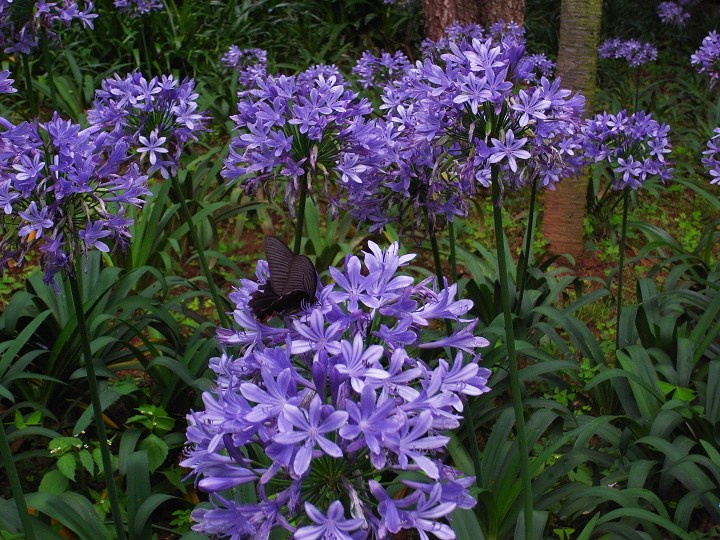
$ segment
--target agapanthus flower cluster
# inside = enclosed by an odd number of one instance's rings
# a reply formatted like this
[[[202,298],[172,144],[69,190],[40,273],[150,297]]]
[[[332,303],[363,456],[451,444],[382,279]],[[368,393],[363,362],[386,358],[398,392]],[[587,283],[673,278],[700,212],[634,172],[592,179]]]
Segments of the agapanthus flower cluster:
[[[198,133],[205,130],[206,117],[198,109],[194,80],[187,78],[180,82],[171,75],[146,79],[139,71],[123,76],[117,74],[103,81],[101,89],[96,92],[93,107],[86,113],[91,129],[109,132],[105,143],[112,145],[121,143],[127,145],[137,153],[141,167],[150,175],[158,171],[166,178],[176,173],[180,157],[186,144],[197,139]]]
[[[189,414],[188,446],[182,466],[191,468],[200,489],[211,493],[211,507],[193,511],[194,530],[223,537],[267,539],[273,529],[284,529],[297,538],[384,538],[404,530],[447,539],[456,538],[446,520],[455,508],[473,508],[475,501],[468,491],[474,479],[443,463],[448,431],[459,427],[466,398],[487,392],[488,370],[480,367],[478,349],[488,345],[488,341],[473,334],[477,319],[464,319],[473,302],[455,299],[456,284],[438,292],[427,279],[419,283],[401,271],[415,255],[399,255],[397,242],[384,250],[371,241],[363,259],[348,255],[343,267],[328,270],[335,283],[319,287],[316,299],[294,316],[285,317],[283,326],[269,326],[255,319],[248,306],[251,296],[269,279],[267,262],[257,263],[257,281],[244,280],[232,295],[236,328],[218,330],[218,340],[226,347],[241,347],[239,355],[224,354],[209,361],[216,376],[216,390],[203,393],[204,410]],[[257,503],[241,503],[219,493],[243,485],[254,486]],[[457,325],[450,336],[442,332],[446,319]]]
[[[92,1],[61,0],[57,2],[47,2],[43,0],[0,0],[0,44],[6,53],[16,53],[29,54],[39,43],[40,33],[44,32],[48,38],[57,38],[56,30],[59,25],[67,27],[75,20],[79,21],[86,27],[93,28],[93,19],[98,16],[93,13],[94,5]]]
[[[659,4],[657,10],[658,15],[662,23],[680,27],[685,26],[690,16],[688,12],[684,10],[682,6],[676,2],[672,1],[664,1]]]
[[[0,93],[14,93],[18,91],[13,87],[14,79],[9,78],[11,73],[7,70],[0,70]]]
[[[236,181],[252,193],[261,185],[272,179],[286,179],[286,200],[291,207],[301,182],[305,182],[312,191],[315,181],[337,181],[342,184],[361,182],[360,175],[380,166],[378,156],[382,153],[377,125],[368,118],[372,109],[368,101],[357,96],[344,81],[335,76],[335,66],[316,66],[296,76],[278,75],[256,80],[257,87],[241,97],[238,106],[238,114],[232,117],[239,133],[231,142],[222,175],[230,181]]]
[[[410,68],[410,63],[406,55],[400,51],[396,51],[393,55],[382,50],[379,57],[374,55],[368,51],[365,51],[352,70],[358,81],[365,89],[369,88],[378,87],[399,79],[403,76],[406,70]]]
[[[710,78],[710,88],[714,87],[720,78],[720,35],[716,32],[712,30],[703,40],[701,46],[695,53],[691,55],[691,64],[695,66],[699,74],[707,74]]]
[[[713,137],[707,142],[706,149],[703,153],[702,163],[710,175],[711,177],[711,184],[720,184],[720,127],[715,128]]]
[[[624,40],[617,38],[613,38],[605,41],[600,45],[598,51],[601,58],[616,59],[623,59],[628,62],[630,67],[638,67],[657,59],[658,50],[650,43],[643,43],[636,39]]]
[[[128,205],[141,206],[145,195],[150,194],[146,186],[147,178],[131,160],[127,143],[122,140],[112,147],[107,144],[108,134],[87,129],[60,118],[55,114],[51,121],[14,124],[0,118],[0,196],[0,270],[11,262],[21,266],[31,248],[38,247],[41,253],[41,265],[48,283],[52,282],[54,274],[61,270],[71,270],[75,255],[93,250],[109,252],[109,241],[122,248],[126,247],[130,238],[129,227],[133,223],[126,213]]]
[[[579,148],[579,128],[584,99],[560,87],[560,82],[541,77],[536,84],[532,73],[535,63],[526,56],[523,42],[512,31],[504,41],[473,39],[447,40],[447,51],[436,61],[426,58],[407,71],[402,79],[386,86],[382,95],[387,148],[393,162],[383,175],[365,175],[363,184],[352,185],[351,207],[358,219],[371,221],[377,229],[393,218],[387,211],[395,209],[398,215],[405,215],[414,208],[447,218],[466,214],[470,200],[479,187],[489,187],[493,166],[501,171],[503,185],[515,188],[536,180],[540,185],[552,188],[554,183],[574,172]]]
[[[241,49],[235,45],[232,45],[221,59],[221,63],[226,67],[236,70],[239,74],[238,81],[243,87],[247,88],[254,87],[257,77],[267,77],[267,51],[257,48]]]
[[[133,18],[141,17],[141,16],[154,11],[159,11],[165,8],[162,0],[114,0],[114,5],[117,9]]]
[[[626,188],[635,189],[640,187],[647,178],[656,176],[665,181],[671,179],[672,169],[671,164],[665,157],[671,150],[668,135],[670,128],[667,124],[661,124],[652,118],[650,114],[639,112],[629,115],[624,110],[615,115],[602,113],[587,121],[583,127],[585,138],[583,145],[584,154],[588,160],[596,162],[608,162],[614,174],[613,190],[621,190]]]

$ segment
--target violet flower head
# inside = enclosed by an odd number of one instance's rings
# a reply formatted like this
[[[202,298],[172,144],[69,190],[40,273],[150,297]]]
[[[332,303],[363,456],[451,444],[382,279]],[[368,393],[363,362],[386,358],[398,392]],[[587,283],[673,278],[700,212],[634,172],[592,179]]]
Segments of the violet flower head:
[[[617,38],[612,38],[603,42],[598,49],[600,58],[615,59],[624,59],[630,67],[635,68],[657,59],[658,50],[650,43],[642,42],[636,39],[624,40]]]
[[[352,70],[358,81],[365,89],[377,87],[390,83],[401,78],[406,70],[410,68],[410,62],[404,53],[397,51],[393,54],[382,51],[379,57],[374,56],[369,51],[365,51]]]
[[[221,63],[226,67],[238,71],[238,81],[244,88],[254,88],[258,77],[263,78],[267,76],[267,51],[258,48],[240,49],[235,45],[231,45],[227,52],[221,57]]]
[[[205,130],[206,116],[198,108],[194,81],[188,78],[179,83],[172,75],[146,79],[140,72],[134,72],[123,77],[117,74],[103,81],[101,89],[96,91],[94,105],[86,114],[92,131],[102,131],[107,133],[105,141],[108,146],[124,144],[137,152],[138,163],[149,176],[159,171],[165,179],[176,173],[181,155],[186,144],[196,140],[199,133]]]
[[[451,34],[428,49],[426,58],[405,70],[402,78],[385,85],[381,98],[384,115],[380,136],[386,151],[381,174],[366,174],[364,183],[350,185],[350,209],[357,220],[371,222],[371,230],[377,230],[413,211],[419,223],[426,211],[433,219],[450,220],[467,213],[469,202],[478,191],[490,185],[492,168],[499,169],[504,187],[519,188],[535,181],[549,189],[562,178],[571,176],[579,163],[581,113],[584,107],[584,98],[561,87],[559,80],[551,80],[536,71],[543,63],[538,56],[526,56],[523,36],[518,26],[510,24],[493,26],[488,33],[480,27],[453,25]]]
[[[487,392],[488,369],[480,367],[478,349],[489,346],[488,340],[472,334],[477,320],[463,318],[473,303],[455,298],[455,285],[440,292],[404,273],[404,268],[415,255],[400,255],[397,243],[383,249],[371,242],[363,258],[347,255],[343,267],[329,269],[336,283],[319,287],[314,303],[271,327],[254,319],[248,306],[249,298],[269,278],[267,262],[258,262],[257,281],[244,280],[233,295],[235,328],[218,330],[218,342],[238,352],[211,359],[210,366],[216,375],[216,389],[203,395],[205,409],[188,415],[187,448],[183,466],[191,468],[200,488],[211,493],[212,508],[193,511],[195,531],[234,538],[267,538],[273,529],[284,529],[298,538],[364,538],[415,530],[422,537],[426,532],[441,531],[445,538],[455,538],[445,519],[456,507],[471,508],[476,503],[468,491],[474,480],[441,462],[449,439],[444,433],[460,426],[464,398]],[[257,504],[228,502],[217,492],[248,483],[256,489]],[[443,319],[453,321],[457,328],[450,337],[444,333]],[[243,456],[240,447],[259,448],[257,455]],[[401,488],[407,496],[394,500],[387,494]],[[429,361],[428,350],[436,351],[438,358]],[[448,349],[452,357],[441,358]]]
[[[141,207],[147,194],[147,178],[132,161],[128,145],[121,141],[113,147],[107,146],[107,134],[63,120],[55,114],[49,122],[22,123],[16,126],[4,121],[4,131],[0,133],[0,209],[0,260],[5,267],[11,260],[20,266],[34,246],[41,251],[40,262],[47,282],[52,284],[54,274],[61,270],[72,271],[76,256],[93,250],[109,252],[112,244],[123,249],[129,244],[131,220],[125,216],[129,205]]]
[[[706,150],[703,151],[703,157],[701,161],[703,165],[710,175],[711,177],[711,184],[720,184],[720,128],[715,128],[713,137],[707,141]]]
[[[18,91],[13,87],[14,79],[9,78],[11,73],[7,70],[2,70],[0,73],[0,93],[14,93]]]
[[[692,54],[690,59],[691,63],[696,69],[698,73],[710,76],[710,87],[713,88],[717,83],[720,78],[720,35],[716,32],[712,30],[703,40],[699,49]]]
[[[678,27],[683,27],[687,24],[687,20],[690,18],[690,14],[684,10],[682,6],[676,2],[672,1],[663,1],[658,5],[657,12],[662,23]]]
[[[78,20],[85,27],[93,28],[93,20],[98,14],[93,13],[94,5],[92,1],[63,0],[56,2],[48,2],[41,0],[32,3],[8,0],[0,0],[0,44],[6,53],[16,53],[29,54],[39,43],[39,35],[42,30],[49,39],[58,39],[58,27],[68,27],[74,20]]]
[[[238,105],[238,114],[232,117],[236,125],[237,135],[230,141],[230,149],[222,174],[229,182],[238,182],[250,193],[272,180],[285,182],[285,200],[290,208],[294,208],[294,201],[302,181],[311,190],[318,189],[318,183],[336,182],[342,185],[362,183],[365,176],[382,166],[382,132],[376,122],[369,119],[372,105],[365,99],[361,99],[336,75],[334,66],[316,66],[296,76],[270,76],[256,79],[256,87],[241,95]]]
[[[115,8],[133,18],[137,18],[149,13],[162,10],[164,7],[162,0],[113,0]]]
[[[665,157],[671,150],[668,135],[670,128],[667,124],[660,124],[649,115],[640,111],[629,116],[624,110],[615,115],[602,113],[586,121],[583,127],[584,140],[583,147],[585,158],[592,162],[608,162],[614,173],[613,189],[620,190],[627,188],[638,189],[647,178],[657,176],[664,182],[672,177],[672,164]]]

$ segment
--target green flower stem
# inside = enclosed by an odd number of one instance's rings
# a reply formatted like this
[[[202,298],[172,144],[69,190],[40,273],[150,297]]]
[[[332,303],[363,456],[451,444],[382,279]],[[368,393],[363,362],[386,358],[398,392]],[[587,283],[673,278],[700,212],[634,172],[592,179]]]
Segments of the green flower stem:
[[[616,298],[616,350],[620,350],[620,327],[622,304],[623,283],[624,263],[624,259],[627,231],[628,202],[629,196],[629,190],[625,187],[623,195],[623,213],[621,235],[619,250],[618,288]]]
[[[455,234],[453,221],[448,221],[448,229],[449,247],[450,251],[449,258],[451,277],[452,282],[456,282],[458,278],[456,258]]]
[[[639,99],[640,79],[640,75],[639,68],[635,68],[634,79],[634,96],[633,113],[638,112]]]
[[[516,277],[516,281],[519,285],[518,300],[516,310],[518,314],[521,312],[524,295],[526,287],[527,277],[527,271],[531,258],[532,241],[534,233],[534,218],[537,188],[537,176],[533,180],[531,188],[530,203],[527,229],[525,239],[525,246],[523,256],[518,265]]]
[[[468,412],[463,416],[467,426],[467,434],[470,446],[470,453],[476,478],[480,479],[481,471],[481,456],[477,439],[475,423],[468,397],[468,400],[464,409]],[[457,275],[456,258],[455,240],[454,221],[448,221],[448,234],[450,250],[450,256],[451,278],[453,282],[457,281],[458,273]]]
[[[512,317],[507,279],[507,264],[505,259],[504,238],[502,224],[502,211],[500,203],[499,166],[493,163],[491,170],[494,224],[500,285],[504,317],[505,337],[508,356],[510,383],[519,450],[521,485],[523,499],[525,538],[529,540],[533,538],[532,530],[533,524],[533,508],[532,487],[529,464],[529,455],[525,427],[522,392],[519,376]]]
[[[113,520],[116,530],[118,540],[125,540],[125,534],[117,491],[114,480],[110,450],[104,422],[98,386],[92,356],[86,318],[78,281],[79,274],[82,270],[82,258],[78,255],[76,273],[68,276],[72,294],[86,370],[86,376],[89,387],[94,418],[101,455],[104,473]]]
[[[197,251],[201,267],[203,272],[221,324],[224,327],[229,328],[230,324],[229,320],[222,307],[224,304],[221,299],[209,268],[204,250],[199,238],[183,193],[176,177],[172,176],[172,186],[180,202],[181,211],[188,226],[192,241]]]
[[[296,255],[300,255],[304,222],[305,208],[307,196],[307,180],[309,180],[309,172],[308,175],[308,179],[301,179],[299,187],[299,198],[296,223],[295,231],[294,246],[293,250]]]
[[[26,95],[28,100],[32,117],[34,119],[37,115],[37,107],[36,98],[32,83],[32,77],[29,56],[24,53],[21,57],[22,59],[23,71]]]
[[[427,207],[424,207],[425,218],[427,226],[428,236],[430,240],[431,248],[433,255],[435,270],[438,283],[438,290],[440,291],[444,289],[444,280],[438,244],[433,225]],[[448,336],[452,335],[452,326],[449,319],[445,319],[445,328]]]
[[[0,419],[0,456],[10,484],[12,494],[19,516],[25,536],[26,540],[35,540],[36,538],[32,523],[32,519],[28,513],[27,506],[20,481],[4,427],[4,423]]]
[[[48,86],[50,90],[52,104],[54,110],[58,110],[58,104],[52,66],[52,62],[48,45],[47,33],[43,28],[40,35],[40,40],[43,59],[47,73],[48,79]]]

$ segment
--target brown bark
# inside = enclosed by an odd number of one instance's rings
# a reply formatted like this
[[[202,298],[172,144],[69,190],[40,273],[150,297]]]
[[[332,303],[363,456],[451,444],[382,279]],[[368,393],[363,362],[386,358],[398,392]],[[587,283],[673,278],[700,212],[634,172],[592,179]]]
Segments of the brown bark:
[[[525,0],[423,0],[423,5],[425,17],[425,31],[426,37],[435,40],[443,37],[445,28],[455,22],[466,23],[476,23],[488,26],[498,21],[515,22],[522,25],[524,21]]]
[[[557,69],[557,74],[561,79],[564,87],[584,93],[586,100],[586,115],[591,114],[596,90],[597,52],[597,43],[599,34],[602,8],[602,0],[562,0],[560,36]],[[550,245],[549,250],[555,254],[569,253],[575,258],[582,256],[584,249],[583,228],[588,180],[588,173],[586,171],[577,178],[566,179],[559,183],[554,191],[548,191],[545,195],[545,210],[542,230]]]
[[[426,37],[433,40],[437,40],[444,36],[444,32],[446,27],[455,22],[459,22],[465,24],[475,22],[479,22],[480,18],[479,8],[480,6],[477,0],[423,0],[423,5],[425,21],[425,33]]]
[[[525,0],[480,0],[480,23],[487,26],[499,21],[510,22],[514,22],[522,26],[524,22]]]

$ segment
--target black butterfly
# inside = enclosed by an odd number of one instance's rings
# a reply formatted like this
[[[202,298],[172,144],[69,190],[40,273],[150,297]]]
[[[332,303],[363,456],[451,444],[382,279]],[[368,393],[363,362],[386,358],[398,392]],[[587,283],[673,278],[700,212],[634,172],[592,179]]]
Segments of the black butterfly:
[[[308,257],[301,255],[295,255],[282,241],[275,237],[264,237],[264,244],[265,254],[269,265],[270,273],[269,280],[259,289],[251,294],[251,298],[248,305],[257,319],[266,320],[275,315],[283,317],[300,311],[305,305],[311,303],[315,297],[317,285],[317,273],[315,267]]]

